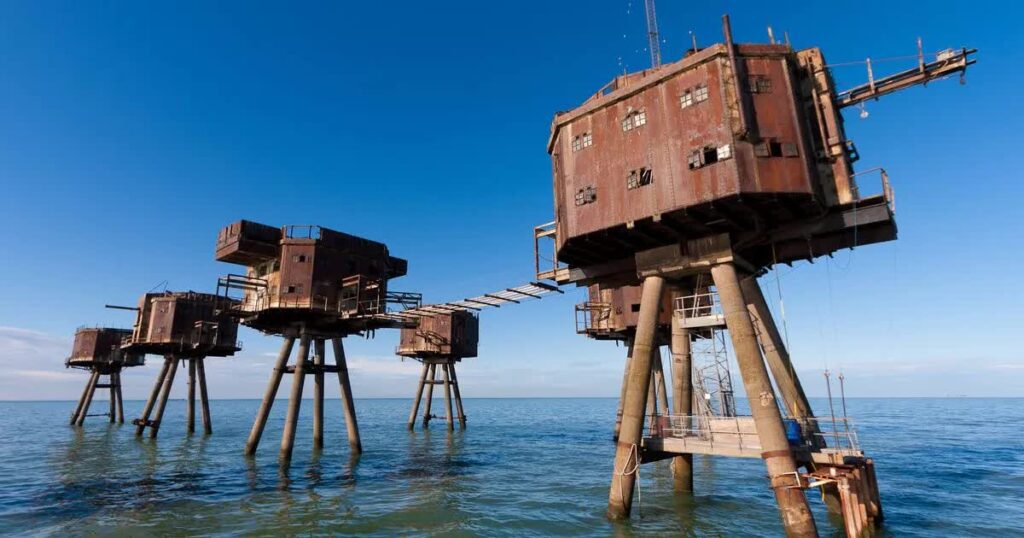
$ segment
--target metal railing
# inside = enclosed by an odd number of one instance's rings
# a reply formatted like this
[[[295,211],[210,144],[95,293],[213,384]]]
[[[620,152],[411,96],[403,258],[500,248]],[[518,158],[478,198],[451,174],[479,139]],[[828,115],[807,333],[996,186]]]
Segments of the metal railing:
[[[887,171],[882,167],[876,167],[860,172],[851,175],[851,188],[855,188],[855,199],[860,199],[859,188],[854,178],[865,175],[872,174],[877,172],[880,176],[880,180],[882,195],[889,207],[891,212],[895,214],[895,194]]]
[[[648,416],[645,422],[644,437],[655,438],[672,438],[696,441],[709,448],[749,450],[760,449],[760,442],[752,416],[719,417],[700,415],[681,415],[664,414]],[[787,436],[791,445],[818,451],[848,455],[860,455],[859,441],[852,420],[848,417],[819,417],[805,419],[789,418],[783,419],[787,429]]]
[[[575,316],[576,330],[577,334],[586,334],[593,331],[606,330],[610,329],[610,323],[612,311],[612,304],[603,302],[586,302],[575,305]]]
[[[709,290],[704,292],[686,296],[678,297],[674,299],[673,306],[675,313],[683,318],[684,322],[687,320],[698,320],[702,318],[709,318],[720,319],[724,315],[720,299],[717,293]]]

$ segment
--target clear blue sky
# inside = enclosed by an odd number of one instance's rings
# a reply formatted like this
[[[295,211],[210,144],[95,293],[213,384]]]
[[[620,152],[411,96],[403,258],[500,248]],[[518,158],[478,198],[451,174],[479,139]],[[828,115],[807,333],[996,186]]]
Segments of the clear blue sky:
[[[532,277],[531,228],[552,216],[550,168],[545,145],[553,112],[572,108],[622,70],[647,67],[642,2],[586,0],[569,2],[257,3],[4,2],[0,9],[0,331],[0,399],[76,397],[86,376],[62,369],[75,327],[88,323],[130,325],[130,313],[102,309],[105,303],[127,304],[163,280],[173,289],[213,290],[217,276],[235,269],[212,258],[218,228],[241,217],[271,224],[314,223],[384,241],[411,269],[393,288],[423,292],[426,301],[452,300],[520,283]],[[813,394],[822,394],[819,371],[826,365],[847,371],[851,395],[1024,395],[1024,364],[1019,346],[1022,176],[1019,165],[1024,53],[1018,5],[978,2],[815,3],[659,2],[665,60],[678,59],[694,30],[703,45],[721,40],[720,15],[730,10],[737,41],[766,41],[765,25],[788,32],[795,47],[820,46],[833,63],[913,54],[917,35],[929,50],[972,45],[981,51],[964,87],[949,79],[869,103],[867,120],[848,114],[848,133],[861,151],[860,169],[887,166],[897,191],[900,240],[780,271],[793,356]],[[564,297],[483,313],[481,355],[461,367],[466,396],[614,395],[621,375],[622,349],[574,335],[572,306],[583,294],[569,289]],[[374,340],[349,340],[357,396],[410,396],[417,368],[392,356],[398,334],[384,331]],[[278,341],[244,331],[245,351],[235,358],[210,362],[213,397],[259,397]],[[155,375],[155,360],[126,376],[128,398],[144,395]],[[863,81],[862,67],[836,69],[841,87]],[[881,62],[877,75],[906,66]],[[765,287],[775,301],[774,274]]]

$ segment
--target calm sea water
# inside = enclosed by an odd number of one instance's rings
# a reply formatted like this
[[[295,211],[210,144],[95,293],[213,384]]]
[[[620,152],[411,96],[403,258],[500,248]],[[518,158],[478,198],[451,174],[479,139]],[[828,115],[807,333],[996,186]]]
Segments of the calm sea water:
[[[614,448],[610,437],[616,402],[611,399],[466,399],[469,430],[451,434],[439,423],[428,432],[405,430],[408,400],[359,400],[357,406],[365,451],[359,459],[349,458],[339,402],[327,401],[326,448],[317,455],[311,449],[311,406],[306,402],[291,469],[282,472],[276,461],[285,401],[278,401],[258,455],[253,461],[241,453],[258,401],[212,401],[215,435],[185,435],[183,401],[170,402],[159,440],[135,439],[132,426],[110,426],[103,417],[90,418],[83,430],[66,426],[74,402],[0,403],[0,533],[23,535],[184,535],[357,534],[380,535],[560,535],[587,536],[671,534],[725,536],[782,534],[761,461],[695,457],[695,496],[674,496],[667,462],[642,466],[640,502],[628,524],[612,524],[604,516]],[[1024,399],[858,399],[849,401],[850,413],[857,418],[862,445],[876,460],[886,518],[883,534],[894,536],[1023,536],[1024,528]],[[822,535],[842,536],[839,522],[830,520],[817,499],[812,500]],[[126,414],[137,414],[143,402],[126,402]]]

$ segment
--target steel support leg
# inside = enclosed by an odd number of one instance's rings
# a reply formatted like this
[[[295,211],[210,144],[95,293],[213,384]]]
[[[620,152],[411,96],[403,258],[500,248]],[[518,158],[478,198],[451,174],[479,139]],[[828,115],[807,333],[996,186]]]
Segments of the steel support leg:
[[[786,533],[791,536],[817,536],[815,524],[797,475],[797,468],[785,434],[784,427],[769,376],[758,345],[753,324],[750,317],[735,268],[730,262],[712,267],[711,273],[720,298],[727,325],[732,341],[744,386],[763,451],[762,456],[765,462],[780,511]]]
[[[295,336],[287,335],[284,340],[272,373],[263,399],[246,444],[245,454],[250,456],[254,455],[260,442],[268,418],[288,362],[295,340]]]
[[[121,373],[120,371],[116,373],[116,386],[117,408],[117,421],[120,425],[124,423],[123,394],[121,383]]]
[[[664,277],[650,275],[643,280],[639,317],[634,344],[620,432],[617,444],[607,514],[612,519],[624,519],[630,515],[636,477],[640,462],[640,450],[645,406],[651,379],[655,335],[659,308],[664,286]]]
[[[338,370],[339,385],[345,418],[350,448],[353,454],[361,453],[362,449],[354,403],[343,345],[341,338],[332,338],[333,349]]]

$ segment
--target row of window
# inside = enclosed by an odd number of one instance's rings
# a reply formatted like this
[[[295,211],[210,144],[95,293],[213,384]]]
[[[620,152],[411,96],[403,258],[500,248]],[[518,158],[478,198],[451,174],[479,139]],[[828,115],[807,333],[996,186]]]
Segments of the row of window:
[[[579,151],[584,148],[589,147],[593,145],[593,140],[591,132],[586,132],[581,135],[574,137],[572,141],[572,151],[574,152]]]
[[[730,144],[726,144],[721,146],[707,146],[693,150],[687,157],[688,168],[692,170],[696,169],[728,159],[732,157],[732,149]]]
[[[684,92],[679,98],[681,108],[686,108],[693,105],[708,100],[708,87],[706,83],[703,83],[695,87],[685,90]]]
[[[622,131],[628,131],[646,124],[646,113],[645,109],[630,111],[621,122]]]

